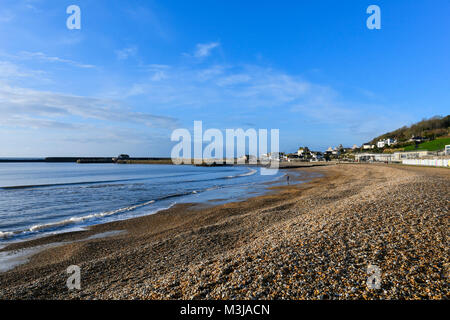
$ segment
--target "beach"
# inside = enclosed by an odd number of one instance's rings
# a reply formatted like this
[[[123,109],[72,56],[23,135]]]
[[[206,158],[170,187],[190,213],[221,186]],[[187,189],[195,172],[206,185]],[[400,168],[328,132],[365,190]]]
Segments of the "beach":
[[[92,226],[86,231],[65,233],[9,245],[0,252],[38,248],[45,248],[31,256],[28,262],[0,274],[0,298],[5,299],[447,299],[449,295],[448,282],[449,261],[448,250],[450,170],[443,168],[414,167],[397,165],[340,164],[331,166],[289,169],[303,171],[304,176],[312,175],[309,182],[275,187],[265,195],[219,205],[180,204],[152,215]],[[81,272],[81,290],[68,290],[66,286],[68,276],[66,269],[71,265],[79,265]],[[381,285],[378,290],[367,285],[369,265],[379,267]]]

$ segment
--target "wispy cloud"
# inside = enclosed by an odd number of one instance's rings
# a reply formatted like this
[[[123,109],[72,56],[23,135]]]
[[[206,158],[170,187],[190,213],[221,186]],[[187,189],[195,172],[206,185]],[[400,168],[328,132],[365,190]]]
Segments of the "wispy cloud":
[[[212,43],[208,43],[202,44],[200,43],[196,45],[196,48],[193,54],[187,53],[183,53],[184,56],[197,58],[198,59],[202,59],[207,57],[211,55],[213,49],[217,48],[221,45],[220,44],[219,42],[210,42]]]
[[[201,69],[191,68],[173,68],[165,70],[166,78],[156,83],[149,81],[136,82],[125,92],[120,95],[131,96],[136,94],[143,95],[154,105],[174,107],[194,105],[198,107],[206,106],[221,105],[232,108],[283,107],[300,99],[321,94],[319,87],[303,79],[270,68],[248,65],[241,66],[221,65],[216,65]]]
[[[244,116],[250,119],[263,113],[268,117],[265,121],[270,122],[271,114],[277,114],[281,112],[287,116],[282,120],[293,125],[292,119],[306,120],[312,123],[337,130],[336,128],[348,128],[347,134],[351,135],[351,131],[366,135],[374,132],[373,119],[381,119],[380,112],[386,115],[383,119],[383,126],[390,127],[394,125],[389,118],[390,110],[384,105],[373,105],[374,101],[369,99],[353,101],[345,97],[336,89],[330,86],[310,81],[298,75],[290,74],[286,72],[268,67],[256,65],[216,65],[199,68],[196,64],[192,66],[156,68],[148,71],[154,73],[164,69],[165,77],[156,82],[150,77],[131,84],[116,93],[118,97],[124,97],[144,99],[152,106],[161,110],[201,110],[202,117],[214,119],[219,111],[236,117],[236,121]],[[382,130],[378,124],[378,130]]]
[[[17,78],[37,78],[42,79],[42,78],[45,73],[44,71],[38,70],[30,70],[8,61],[0,61],[0,79],[11,80]]]
[[[166,115],[175,115],[182,118],[185,123],[199,118],[212,119],[220,126],[234,125],[238,122],[277,125],[287,124],[296,129],[294,119],[305,119],[333,130],[348,130],[347,136],[354,132],[366,135],[380,129],[371,118],[380,119],[381,116],[367,117],[374,107],[366,103],[359,103],[345,99],[338,90],[330,86],[312,82],[299,75],[259,64],[213,64],[196,62],[211,55],[212,50],[220,46],[218,42],[197,45],[197,50],[190,56],[194,63],[186,63],[181,65],[145,64],[135,59],[129,61],[137,64],[134,69],[130,69],[131,77],[120,79],[120,83],[109,82],[100,89],[105,92],[88,96],[55,92],[53,88],[46,91],[31,88],[42,88],[42,82],[29,81],[19,84],[10,80],[15,78],[21,81],[23,77],[37,78],[40,72],[27,69],[8,61],[0,61],[0,123],[4,128],[41,129],[45,132],[54,130],[75,131],[78,138],[87,141],[114,140],[115,133],[105,134],[101,137],[95,134],[97,127],[113,127],[119,130],[135,129],[143,131],[144,136],[156,131],[166,132],[179,126],[179,120]],[[17,59],[34,59],[52,63],[62,63],[81,68],[93,68],[93,66],[39,52],[23,52],[9,58],[13,61],[25,62]],[[118,59],[127,59],[137,54],[137,47],[128,47],[116,52]],[[151,113],[138,111],[130,101],[140,103],[140,107],[152,107]],[[279,114],[285,115],[284,119],[273,120]],[[385,125],[393,123],[386,117]],[[383,106],[377,106],[378,110],[383,110]],[[61,86],[63,92],[68,89]]]
[[[118,50],[115,51],[116,55],[119,60],[125,60],[131,57],[137,56],[136,55],[138,50],[137,47],[133,46],[134,47],[129,47]]]
[[[220,43],[218,42],[211,42],[213,43],[201,44],[197,44],[197,48],[194,55],[199,58],[206,57],[210,55],[212,50],[220,46]]]
[[[82,123],[86,120],[92,120],[104,122],[110,124],[111,122],[120,123],[130,123],[153,128],[161,128],[172,129],[176,127],[177,123],[176,119],[169,117],[153,115],[148,113],[132,111],[128,105],[120,101],[71,95],[10,86],[4,83],[0,87],[0,110],[3,125],[28,126],[33,122],[33,127],[37,127],[41,126],[47,128],[51,126],[59,128],[63,122],[67,127],[76,127],[78,123]]]
[[[86,64],[75,61],[68,59],[52,56],[50,56],[42,52],[35,52],[21,51],[18,56],[19,58],[28,59],[37,59],[43,61],[59,63],[70,64],[69,65],[81,68],[95,68],[95,66],[90,64]]]

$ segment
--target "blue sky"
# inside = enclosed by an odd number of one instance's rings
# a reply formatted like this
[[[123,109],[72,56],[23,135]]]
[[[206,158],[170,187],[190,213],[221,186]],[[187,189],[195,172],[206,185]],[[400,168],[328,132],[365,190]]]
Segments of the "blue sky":
[[[280,129],[280,150],[291,152],[303,145],[319,150],[340,144],[347,146],[364,143],[377,135],[431,116],[449,114],[450,105],[450,1],[366,1],[362,0],[332,1],[189,1],[23,0],[2,0],[0,10],[0,157],[21,156],[102,156],[126,153],[135,156],[169,156],[171,148],[170,135],[175,128],[193,128],[193,120],[202,120],[204,128]],[[366,7],[376,3],[381,9],[381,30],[368,30]],[[81,30],[68,30],[66,8],[73,3],[81,8]]]

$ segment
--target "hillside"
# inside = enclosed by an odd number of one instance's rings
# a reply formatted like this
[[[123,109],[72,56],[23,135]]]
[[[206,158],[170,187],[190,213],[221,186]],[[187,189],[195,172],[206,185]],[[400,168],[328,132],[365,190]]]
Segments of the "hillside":
[[[424,142],[418,145],[416,150],[415,145],[411,145],[404,148],[404,151],[423,150],[434,151],[438,151],[444,149],[446,145],[450,145],[450,138],[440,138],[430,141]]]
[[[413,136],[421,136],[432,140],[438,137],[448,136],[450,133],[450,114],[444,117],[440,116],[436,116],[429,119],[425,119],[421,121],[410,126],[405,126],[391,132],[386,133],[375,138],[369,143],[376,144],[377,141],[389,138],[393,138],[398,140],[399,142],[403,142],[408,140]]]

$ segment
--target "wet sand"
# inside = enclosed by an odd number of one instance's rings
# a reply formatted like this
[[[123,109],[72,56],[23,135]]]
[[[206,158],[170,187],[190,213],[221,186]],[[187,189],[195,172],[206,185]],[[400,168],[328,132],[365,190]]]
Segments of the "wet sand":
[[[448,242],[450,194],[450,170],[441,168],[428,168],[401,166],[340,164],[331,166],[297,169],[307,173],[320,173],[324,176],[306,183],[275,188],[274,192],[244,201],[208,207],[185,204],[148,216],[94,226],[87,231],[61,234],[16,244],[3,248],[1,252],[59,243],[30,257],[30,261],[0,275],[0,298],[9,299],[279,299],[448,299]],[[69,291],[66,286],[67,275],[66,270],[69,265],[78,265],[81,269],[81,290]],[[378,266],[381,271],[381,289],[372,289],[367,286],[369,264]],[[112,231],[124,231],[103,237],[94,235]]]

